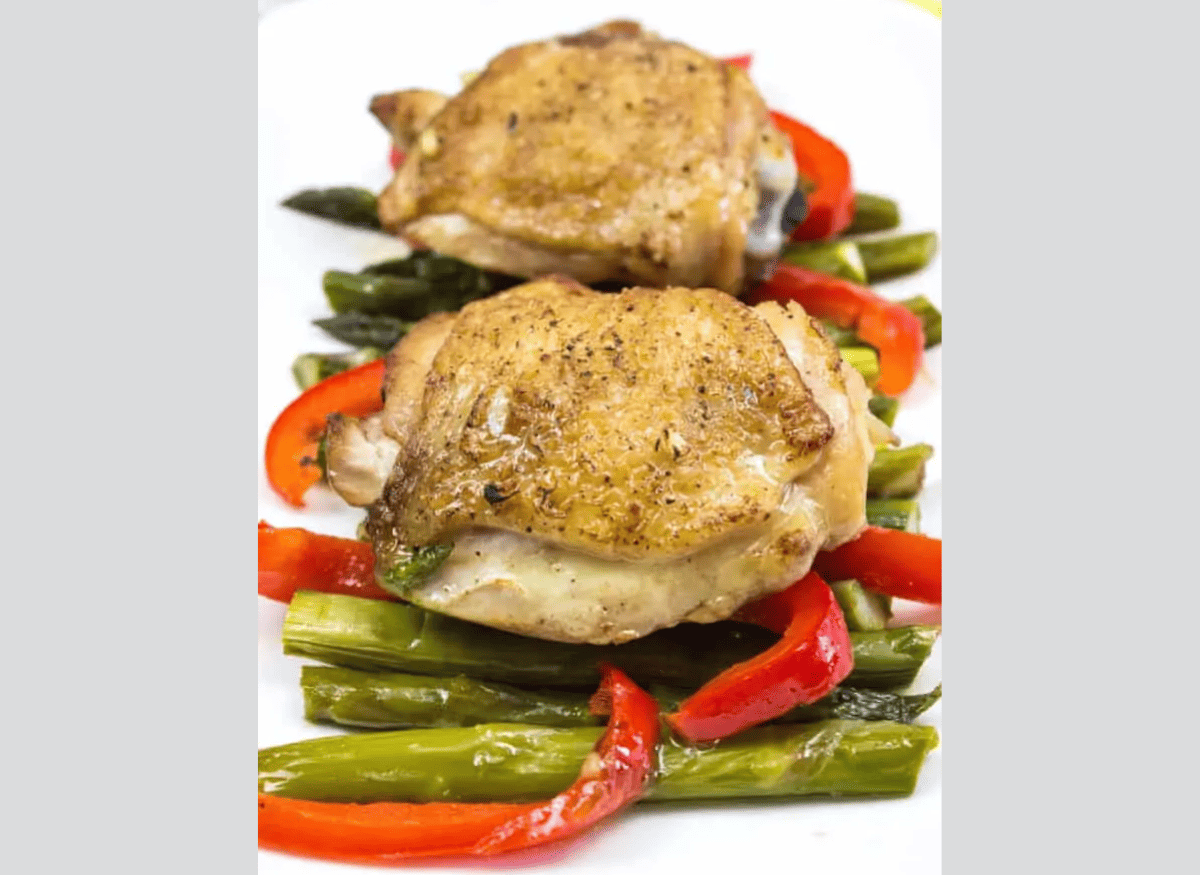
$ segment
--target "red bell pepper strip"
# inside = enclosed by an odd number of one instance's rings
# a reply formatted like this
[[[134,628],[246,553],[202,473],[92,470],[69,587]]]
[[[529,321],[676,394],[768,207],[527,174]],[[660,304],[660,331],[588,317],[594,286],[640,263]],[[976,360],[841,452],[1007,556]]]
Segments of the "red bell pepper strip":
[[[819,553],[813,564],[820,574],[832,580],[855,578],[866,588],[899,598],[938,605],[942,602],[941,540],[918,534],[872,526],[868,526],[853,540],[831,551]]]
[[[319,442],[326,429],[326,417],[334,412],[354,417],[365,416],[383,409],[382,392],[386,361],[380,359],[327,378],[308,389],[282,412],[272,426],[266,441],[265,460],[267,477],[274,490],[293,506],[304,507],[303,494],[321,479],[321,472],[316,460]]]
[[[773,109],[770,113],[774,125],[791,140],[799,174],[816,187],[807,193],[808,213],[803,222],[792,231],[791,240],[823,239],[834,236],[849,226],[854,214],[854,194],[849,160],[837,145],[803,123]]]
[[[258,527],[258,594],[288,604],[299,589],[385,600],[396,599],[376,584],[374,574],[375,558],[371,544],[355,540],[316,534],[300,528],[275,528],[260,520]]]
[[[781,640],[758,656],[729,668],[703,686],[666,719],[675,732],[691,742],[718,740],[782,715],[798,705],[811,703],[830,693],[853,669],[853,651],[846,623],[831,589],[812,571],[787,589],[743,608],[736,617],[782,633]]]
[[[735,66],[748,71],[751,65],[753,56],[749,54],[724,58],[723,60],[727,65]]]
[[[855,330],[860,338],[877,349],[880,357],[880,375],[875,387],[881,393],[893,396],[900,395],[910,387],[920,369],[923,360],[925,340],[921,319],[900,304],[881,297],[865,286],[782,262],[768,280],[754,288],[746,298],[752,304],[770,300],[781,303],[796,301],[811,316],[832,321],[844,328]]]
[[[651,777],[659,731],[657,702],[618,669],[603,665],[601,687],[591,702],[594,713],[612,712],[609,724],[572,786],[546,802],[526,804],[394,803],[345,804],[305,801],[258,794],[259,844],[263,848],[350,862],[383,863],[423,857],[484,856],[529,848],[571,837],[638,800]]]
[[[391,147],[389,157],[389,163],[393,170],[398,169],[405,159],[405,155],[393,144]]]

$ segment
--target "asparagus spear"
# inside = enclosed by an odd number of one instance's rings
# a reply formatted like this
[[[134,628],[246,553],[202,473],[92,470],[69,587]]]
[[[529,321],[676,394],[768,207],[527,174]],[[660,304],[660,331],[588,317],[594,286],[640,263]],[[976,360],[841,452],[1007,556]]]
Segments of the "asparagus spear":
[[[926,349],[939,345],[942,340],[942,314],[925,296],[919,295],[899,302],[922,320],[924,332]]]
[[[374,193],[366,189],[351,187],[335,187],[324,189],[314,189],[301,191],[284,200],[281,205],[300,212],[348,225],[380,230],[381,226],[377,212],[377,199]]]
[[[490,286],[482,273],[477,272],[473,282],[465,288],[456,281],[441,283],[417,277],[401,277],[376,274],[357,274],[333,270],[324,274],[323,287],[327,300],[335,313],[357,312],[372,316],[385,315],[411,321],[418,320],[434,312],[450,312],[458,309],[466,303],[490,293]]]
[[[404,258],[392,259],[370,265],[362,270],[363,274],[413,278],[427,280],[440,287],[448,284],[456,289],[467,290],[473,289],[480,281],[480,275],[485,278],[490,291],[498,291],[526,281],[519,277],[483,270],[466,262],[430,251],[418,251]]]
[[[829,583],[831,588],[841,608],[849,631],[863,632],[884,630],[892,615],[890,599],[885,595],[865,590],[857,580],[851,579]]]
[[[592,715],[588,707],[589,693],[522,689],[508,685],[475,680],[461,675],[454,677],[432,677],[392,672],[370,672],[331,666],[304,665],[300,672],[306,720],[360,728],[380,729],[456,727],[493,722],[512,722],[554,727],[598,726],[604,719]]]
[[[368,274],[358,274],[335,270],[325,271],[322,280],[323,289],[331,309],[336,313],[359,312],[368,315],[391,315],[412,320],[421,318],[426,313],[420,312],[416,315],[398,312],[414,301],[420,302],[434,294],[432,286],[426,281],[410,277],[397,277]],[[414,309],[419,311],[423,308],[418,304]]]
[[[598,725],[604,721],[588,712],[589,693],[523,689],[508,685],[475,680],[467,677],[432,677],[390,672],[369,672],[337,667],[305,665],[300,672],[306,719],[357,728],[386,729],[466,726],[489,722],[513,722],[562,727]],[[841,687],[820,702],[797,708],[780,718],[778,722],[809,722],[834,718],[911,722],[940,698],[940,690],[911,696]],[[650,690],[664,710],[673,710],[690,692],[674,687],[650,686]]]
[[[861,284],[867,282],[868,277],[863,259],[856,244],[850,241],[803,242],[788,246],[782,257],[789,263],[815,271],[849,280]]]
[[[602,731],[601,727],[553,728],[503,723],[461,728],[404,730],[320,738],[259,750],[259,791],[289,797],[335,802],[405,801],[516,802],[549,798],[572,784]],[[660,746],[657,778],[647,796],[654,801],[817,796],[886,796],[911,794],[927,754],[938,742],[935,728],[880,721],[832,720],[795,726],[777,725],[758,727],[713,746],[691,747],[668,741]]]
[[[920,522],[920,507],[917,499],[893,499],[880,498],[866,500],[867,522],[871,525],[911,532],[919,532]]]
[[[853,329],[843,328],[828,320],[822,320],[822,327],[837,346],[842,347],[852,347],[861,345],[862,343]]]
[[[922,442],[905,447],[895,448],[884,448],[877,450],[868,472],[867,498],[911,498],[916,496],[923,483],[926,464],[933,454],[933,447]]]
[[[282,634],[284,654],[308,657],[335,665],[372,671],[397,671],[431,675],[464,674],[478,679],[530,686],[592,689],[599,680],[598,664],[604,660],[622,667],[641,684],[669,684],[694,690],[732,664],[757,656],[778,638],[762,628],[739,623],[683,624],[622,645],[600,646],[559,643],[520,636],[425,611],[410,605],[347,596],[301,591],[291,599]],[[871,633],[853,633],[855,668],[845,685],[875,689],[899,688],[911,682],[930,653],[938,635],[936,627],[912,626]]]
[[[845,229],[844,234],[858,234],[889,230],[898,227],[900,223],[900,217],[898,205],[895,201],[878,195],[858,192],[855,195],[855,211],[850,225]]]
[[[912,273],[926,266],[936,254],[938,243],[936,233],[930,231],[913,234],[894,236],[886,238],[860,241],[856,244],[864,264],[868,282],[872,283]]]
[[[862,375],[869,387],[878,379],[880,372],[880,365],[878,353],[872,347],[862,346],[844,346],[839,348],[843,358]]]
[[[328,270],[323,279],[323,288],[332,309],[339,313],[355,311],[371,315],[388,315],[408,320],[417,320],[433,312],[457,310],[467,303],[523,281],[518,278],[487,271],[454,258],[431,252],[419,252],[406,257],[373,264],[358,273]]]
[[[908,796],[914,791],[925,756],[938,745],[938,733],[933,727],[884,722],[833,720],[796,727],[781,725],[762,726],[745,732],[707,750],[668,743],[660,748],[660,777],[647,794],[650,801],[817,796],[861,797],[866,796]]]
[[[313,324],[340,341],[356,347],[372,347],[389,351],[412,327],[416,323],[389,316],[371,316],[356,312],[349,312],[327,318],[314,320]]]
[[[350,353],[307,353],[299,356],[293,361],[292,372],[298,386],[302,391],[329,377],[379,358],[385,354],[383,350],[373,347],[363,347]]]
[[[419,729],[324,737],[258,751],[259,792],[323,801],[360,802],[389,800],[434,801],[529,801],[552,796],[568,786],[578,774],[583,761],[602,731],[600,727],[557,728],[495,723],[463,728]]]
[[[877,689],[898,689],[911,684],[921,666],[928,657],[939,634],[937,627],[914,625],[873,632],[852,632],[850,636],[854,646],[854,669],[846,681],[847,685]]]
[[[894,425],[896,416],[899,410],[900,404],[899,399],[881,395],[873,395],[868,402],[869,411],[890,427]]]

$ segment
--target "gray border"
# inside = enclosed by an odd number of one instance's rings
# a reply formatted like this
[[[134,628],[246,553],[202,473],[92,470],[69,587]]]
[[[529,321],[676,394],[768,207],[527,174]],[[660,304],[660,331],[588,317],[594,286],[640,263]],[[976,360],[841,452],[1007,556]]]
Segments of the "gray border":
[[[1174,620],[1190,628],[1197,614],[1194,536],[1181,494],[1195,483],[1186,440],[1193,432],[1195,281],[1183,264],[1195,249],[1196,154],[1194,37],[1199,23],[1195,6],[951,2],[945,16],[946,313],[956,366],[946,373],[947,462],[956,472],[948,481],[946,654],[945,869],[952,873],[1183,871],[1192,855],[1194,801],[1181,770],[1194,774],[1189,703],[1180,702],[1169,668],[1193,663],[1191,635],[1163,627]]]
[[[11,871],[229,873],[254,869],[256,823],[246,791],[252,781],[253,683],[253,517],[246,513],[256,475],[256,455],[248,450],[254,412],[255,290],[255,15],[249,6],[141,3],[17,5],[5,11],[6,207],[5,320],[9,378],[5,384],[6,429],[5,790],[11,815],[3,856]]]

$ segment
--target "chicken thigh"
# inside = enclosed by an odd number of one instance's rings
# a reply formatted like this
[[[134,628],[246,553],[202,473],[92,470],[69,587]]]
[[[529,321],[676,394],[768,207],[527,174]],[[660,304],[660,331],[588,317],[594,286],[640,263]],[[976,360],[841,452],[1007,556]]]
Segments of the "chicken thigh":
[[[436,571],[404,592],[406,599],[436,611],[518,633],[567,642],[619,643],[680,622],[723,620],[748,601],[779,590],[807,572],[816,552],[853,538],[864,525],[867,470],[873,456],[866,386],[820,329],[797,305],[750,307],[715,289],[633,289],[615,295],[595,292],[566,278],[549,276],[422,322],[391,354],[384,412],[372,422],[342,421],[329,438],[330,481],[352,504],[369,505],[368,526],[382,577],[414,547],[454,544]]]
[[[484,268],[527,278],[558,272],[588,284],[606,280],[654,286],[714,287],[734,294],[773,263],[795,221],[797,171],[789,142],[771,123],[763,101],[746,73],[683,44],[662,39],[629,22],[612,22],[584,33],[517,46],[500,54],[458,94],[448,99],[428,91],[403,91],[375,97],[371,107],[408,155],[377,204],[383,226],[411,241]]]

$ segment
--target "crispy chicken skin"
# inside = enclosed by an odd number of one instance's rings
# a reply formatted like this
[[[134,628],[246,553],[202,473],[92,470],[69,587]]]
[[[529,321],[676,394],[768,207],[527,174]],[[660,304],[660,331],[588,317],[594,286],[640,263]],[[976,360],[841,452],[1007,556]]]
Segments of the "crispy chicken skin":
[[[330,436],[330,481],[341,491],[343,465],[375,473],[345,498],[370,507],[367,526],[384,567],[400,548],[453,541],[455,547],[442,567],[406,596],[430,609],[527,635],[566,641],[601,643],[628,640],[685,620],[712,621],[726,618],[748,600],[781,589],[806,572],[817,550],[847,541],[864,526],[866,475],[874,450],[868,433],[867,388],[820,329],[796,305],[750,308],[716,289],[631,289],[618,294],[595,293],[566,278],[549,276],[468,305],[458,314],[433,317],[392,352],[385,409],[377,423],[352,423]],[[391,452],[395,460],[385,481],[379,461]],[[391,451],[369,435],[385,432]]]
[[[765,105],[746,73],[682,44],[661,39],[630,22],[612,22],[581,34],[516,46],[500,54],[458,94],[447,100],[429,92],[407,91],[375,97],[371,106],[409,156],[379,199],[379,215],[384,227],[422,245],[486,268],[526,277],[562,273],[585,283],[610,280],[654,286],[712,287],[735,293],[777,255],[784,239],[779,230],[784,205],[795,187],[796,171],[787,140],[771,125]]]
[[[827,416],[815,403],[776,335],[753,311],[717,290],[631,289],[617,295],[599,294],[567,280],[550,279],[530,283],[464,308],[428,370],[418,426],[410,430],[385,493],[380,522],[394,529],[403,543],[426,545],[474,525],[525,533],[601,557],[639,560],[675,557],[767,519],[778,504],[780,485],[807,471],[833,435]]]

